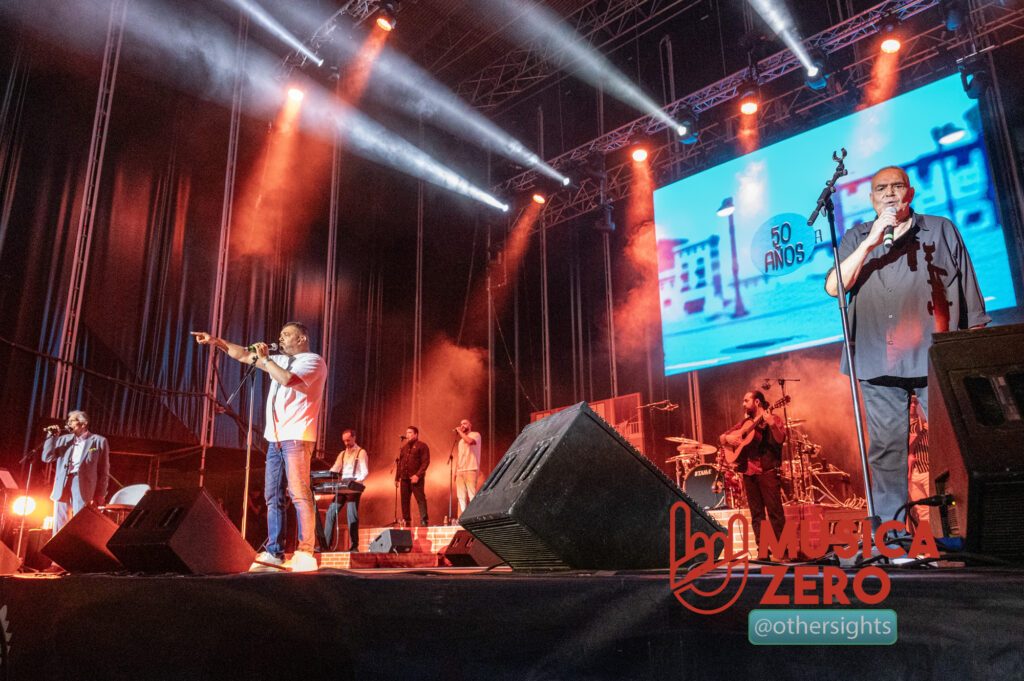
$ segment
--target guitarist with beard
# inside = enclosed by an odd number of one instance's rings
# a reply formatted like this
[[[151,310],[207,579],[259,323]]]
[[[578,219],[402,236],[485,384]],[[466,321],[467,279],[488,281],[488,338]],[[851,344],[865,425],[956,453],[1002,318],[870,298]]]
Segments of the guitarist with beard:
[[[782,446],[786,436],[783,418],[767,410],[768,403],[761,391],[751,391],[744,394],[743,403],[746,417],[720,436],[726,460],[730,464],[735,462],[737,471],[741,473],[756,540],[759,541],[762,522],[767,518],[777,537],[782,533],[785,521],[778,467],[780,466]]]

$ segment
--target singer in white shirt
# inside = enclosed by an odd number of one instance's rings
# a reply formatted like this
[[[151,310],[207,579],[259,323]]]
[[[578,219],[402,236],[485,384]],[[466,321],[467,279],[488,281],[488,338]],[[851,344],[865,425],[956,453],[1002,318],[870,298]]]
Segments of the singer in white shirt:
[[[456,431],[460,438],[456,455],[456,467],[455,484],[460,516],[464,512],[467,505],[475,497],[481,452],[481,434],[472,430],[472,423],[467,419],[462,419]]]
[[[311,456],[315,446],[317,423],[327,376],[327,368],[323,358],[310,351],[309,334],[306,326],[298,322],[287,322],[281,330],[278,342],[280,354],[270,355],[270,345],[260,342],[246,347],[223,340],[205,332],[191,332],[199,344],[207,344],[221,350],[240,363],[254,365],[269,376],[271,383],[267,399],[265,433],[268,443],[264,492],[268,509],[268,540],[264,551],[258,554],[250,570],[256,572],[288,570],[295,572],[315,571],[318,567],[314,556],[316,505],[309,485]],[[298,547],[287,564],[284,558],[284,545],[286,533],[286,491],[295,507],[298,524]]]

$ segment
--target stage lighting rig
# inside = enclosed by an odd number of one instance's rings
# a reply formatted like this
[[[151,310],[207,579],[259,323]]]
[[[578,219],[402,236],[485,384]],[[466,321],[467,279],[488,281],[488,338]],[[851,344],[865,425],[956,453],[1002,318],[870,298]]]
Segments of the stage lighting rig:
[[[989,75],[982,56],[978,54],[972,54],[957,61],[962,85],[967,96],[972,99],[978,99],[987,88],[989,83]]]
[[[756,114],[759,108],[759,96],[756,81],[749,79],[745,79],[741,84],[737,90],[739,97],[739,109],[742,114],[747,116]]]
[[[600,206],[598,210],[598,214],[593,223],[594,230],[600,232],[606,232],[610,233],[615,231],[615,223],[613,219],[613,206],[610,200]]]
[[[811,67],[806,71],[805,84],[809,88],[816,91],[826,89],[829,77],[829,70],[826,56],[823,51],[818,48],[813,48],[807,52],[811,62]]]
[[[677,130],[679,137],[679,141],[685,144],[691,144],[697,142],[697,131],[698,121],[697,116],[693,109],[687,106],[683,106],[676,113],[675,118],[681,130]]]
[[[939,0],[939,8],[946,28],[949,32],[954,33],[962,26],[964,19],[966,9],[964,0]]]
[[[885,14],[879,21],[879,33],[881,37],[879,45],[881,52],[888,54],[893,54],[899,51],[901,47],[901,41],[898,28],[899,29],[900,23],[898,17],[892,14]]]
[[[397,14],[399,7],[398,2],[379,2],[377,15],[375,21],[377,26],[383,30],[389,32],[394,29],[397,19]]]

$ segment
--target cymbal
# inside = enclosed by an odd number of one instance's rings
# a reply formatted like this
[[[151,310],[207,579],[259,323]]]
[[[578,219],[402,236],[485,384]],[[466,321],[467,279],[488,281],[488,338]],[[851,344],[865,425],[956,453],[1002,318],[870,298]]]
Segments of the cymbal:
[[[806,419],[789,419],[787,422],[787,426],[791,427],[806,423]]]
[[[669,436],[664,438],[667,441],[678,443],[697,443],[693,440],[689,440],[686,438],[673,436]]]

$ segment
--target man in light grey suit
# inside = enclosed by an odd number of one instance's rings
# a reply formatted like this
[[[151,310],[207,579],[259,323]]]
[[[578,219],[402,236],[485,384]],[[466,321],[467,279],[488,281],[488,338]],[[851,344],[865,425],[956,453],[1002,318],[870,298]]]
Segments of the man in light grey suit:
[[[59,531],[73,515],[89,504],[101,505],[105,503],[109,473],[109,446],[106,438],[90,433],[88,427],[88,417],[84,412],[76,410],[68,413],[67,424],[70,434],[58,436],[59,428],[50,427],[43,447],[42,460],[47,463],[56,461],[56,471],[51,498],[54,502],[54,535]]]

